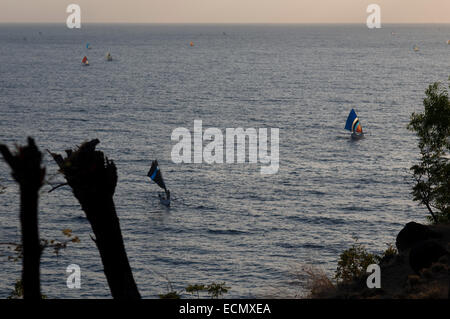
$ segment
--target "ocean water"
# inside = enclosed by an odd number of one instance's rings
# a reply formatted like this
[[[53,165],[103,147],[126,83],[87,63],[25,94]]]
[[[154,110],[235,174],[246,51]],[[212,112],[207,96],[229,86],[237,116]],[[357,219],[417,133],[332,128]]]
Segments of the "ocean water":
[[[231,288],[226,298],[294,297],[302,295],[305,283],[297,277],[303,265],[313,265],[332,275],[340,252],[349,247],[356,237],[372,252],[381,253],[407,221],[425,221],[426,211],[411,200],[411,166],[418,158],[415,136],[405,128],[411,113],[422,109],[423,92],[430,83],[448,79],[450,62],[450,25],[385,25],[380,30],[370,30],[364,25],[83,25],[80,30],[69,30],[63,25],[2,25],[0,31],[0,142],[9,145],[24,144],[27,136],[33,136],[40,149],[60,152],[96,137],[102,141],[98,148],[117,164],[119,179],[115,199],[127,253],[142,297],[156,298],[170,287],[186,296],[184,289],[188,284],[222,282]],[[40,233],[42,238],[63,240],[62,229],[69,228],[82,242],[71,244],[57,256],[49,249],[44,251],[41,261],[41,291],[50,298],[110,298],[98,251],[89,236],[92,231],[78,203],[67,186],[48,194],[51,185],[42,187],[40,199]],[[178,127],[193,129],[194,120],[203,120],[203,128],[280,128],[280,168],[276,175],[262,176],[259,164],[176,164],[171,161],[172,131]],[[0,160],[0,184],[8,187],[0,197],[0,242],[20,242],[18,187],[12,180],[8,166]],[[0,248],[0,298],[7,297],[20,277],[21,263],[7,260],[8,248],[3,244]],[[158,203],[158,187],[145,176],[152,160],[159,160],[167,184],[173,196],[172,208],[167,209]],[[368,137],[355,143],[343,129],[350,108],[355,108]],[[81,267],[81,289],[68,289],[66,267],[74,263]],[[54,162],[46,155],[47,179],[52,183],[63,181]],[[85,54],[92,65],[83,68],[80,62]],[[106,63],[105,55],[109,50],[115,60]],[[411,50],[416,43],[420,52]],[[86,41],[93,48],[86,50]]]

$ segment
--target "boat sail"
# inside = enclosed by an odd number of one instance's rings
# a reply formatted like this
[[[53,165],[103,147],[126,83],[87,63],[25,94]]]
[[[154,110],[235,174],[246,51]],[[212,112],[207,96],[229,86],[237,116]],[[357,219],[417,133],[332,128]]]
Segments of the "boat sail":
[[[89,64],[88,60],[86,56],[84,56],[82,60],[82,64],[86,66],[90,65]]]
[[[356,113],[354,109],[352,109],[348,117],[346,122],[345,129],[351,131],[352,133],[351,137],[355,139],[361,138],[364,137],[362,126]]]
[[[153,160],[150,168],[147,174],[148,177],[160,187],[165,191],[165,197],[160,194],[159,193],[159,198],[161,203],[166,206],[170,206],[170,191],[167,189],[164,181],[162,175],[160,168],[159,168],[157,160]]]

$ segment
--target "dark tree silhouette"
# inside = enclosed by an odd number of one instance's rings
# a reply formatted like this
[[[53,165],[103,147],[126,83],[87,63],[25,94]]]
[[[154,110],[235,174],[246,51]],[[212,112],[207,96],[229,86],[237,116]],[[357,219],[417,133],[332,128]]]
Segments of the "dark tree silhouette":
[[[124,245],[119,222],[116,212],[113,197],[117,181],[116,167],[113,162],[107,159],[102,152],[94,150],[100,141],[96,139],[81,145],[77,150],[66,150],[67,157],[65,158],[58,154],[50,153],[58,165],[68,184],[72,188],[74,195],[80,203],[90,223],[95,236],[94,240],[99,250],[105,273],[113,298],[118,299],[139,299],[140,295],[131,270]]]
[[[435,223],[446,222],[450,221],[450,163],[448,156],[450,152],[450,145],[449,141],[450,133],[450,103],[448,90],[439,83],[435,83],[430,85],[426,91],[426,97],[423,102],[424,110],[422,113],[412,113],[408,129],[416,133],[418,140],[418,145],[420,152],[420,158],[419,162],[411,167],[415,182],[412,193],[413,199],[426,207],[431,215],[431,220]]]
[[[45,174],[45,168],[41,168],[42,155],[35,144],[34,140],[29,137],[27,146],[22,147],[18,147],[17,153],[13,155],[6,145],[0,145],[0,151],[6,162],[12,168],[12,175],[18,183],[20,187],[20,198],[21,202],[20,215],[22,238],[23,260],[22,280],[24,295],[24,299],[40,299],[40,261],[41,249],[38,230],[38,192],[42,185]]]

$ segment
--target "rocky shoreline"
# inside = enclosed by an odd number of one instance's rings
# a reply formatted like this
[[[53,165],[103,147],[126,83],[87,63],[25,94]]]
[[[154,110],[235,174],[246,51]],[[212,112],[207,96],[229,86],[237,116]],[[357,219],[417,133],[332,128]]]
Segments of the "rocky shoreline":
[[[397,253],[383,257],[379,263],[381,275],[381,288],[368,288],[366,282],[369,273],[350,282],[340,283],[320,297],[331,298],[340,298],[399,299],[445,299],[450,297],[450,224],[427,225],[410,222],[398,233],[396,240]]]

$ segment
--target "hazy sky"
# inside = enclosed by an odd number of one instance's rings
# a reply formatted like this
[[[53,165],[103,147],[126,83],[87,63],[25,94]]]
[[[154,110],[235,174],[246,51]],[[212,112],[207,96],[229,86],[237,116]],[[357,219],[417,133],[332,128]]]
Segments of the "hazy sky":
[[[80,5],[82,23],[97,22],[166,23],[365,23],[367,16],[366,9],[368,5],[373,3],[381,6],[381,23],[450,23],[450,0],[297,0],[128,0],[124,1],[106,0],[0,0],[0,22],[58,22],[65,23],[67,17],[66,8],[71,3]]]

